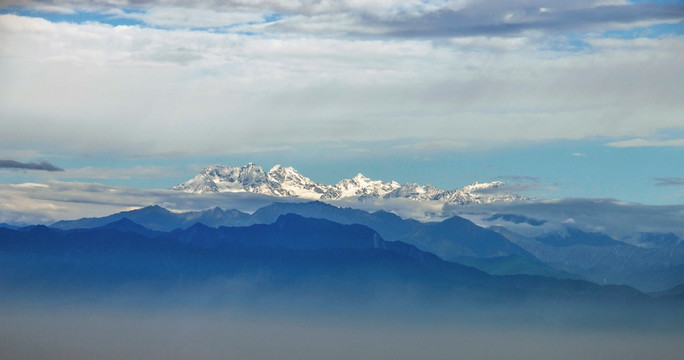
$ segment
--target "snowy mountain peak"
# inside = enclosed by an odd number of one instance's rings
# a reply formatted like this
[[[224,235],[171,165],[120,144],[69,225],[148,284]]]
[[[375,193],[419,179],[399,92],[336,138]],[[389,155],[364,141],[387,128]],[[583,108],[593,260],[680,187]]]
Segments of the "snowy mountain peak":
[[[446,191],[429,184],[421,185],[414,183],[399,184],[395,181],[386,182],[369,178],[360,173],[352,178],[342,180],[334,185],[320,184],[303,175],[293,168],[276,165],[267,172],[251,162],[242,167],[220,166],[211,166],[206,168],[198,175],[186,182],[171,189],[193,193],[242,192],[250,192],[281,197],[294,197],[317,200],[336,200],[348,198],[361,200],[403,198],[419,201],[436,201],[455,204],[490,203],[488,202],[523,200],[527,198],[520,195],[505,192],[505,184],[500,181],[485,183],[475,182],[460,189]]]
[[[311,199],[318,199],[328,190],[329,186],[319,184],[304,176],[292,167],[283,167],[280,165],[276,165],[269,171],[267,175],[272,182],[281,189],[281,196],[290,196]]]

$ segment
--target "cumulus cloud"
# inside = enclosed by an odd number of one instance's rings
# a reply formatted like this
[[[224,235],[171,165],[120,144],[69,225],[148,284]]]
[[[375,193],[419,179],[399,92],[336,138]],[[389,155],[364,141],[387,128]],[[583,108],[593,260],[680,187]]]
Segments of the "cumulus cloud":
[[[684,81],[679,59],[684,48],[681,37],[606,39],[597,35],[600,31],[682,19],[681,5],[632,4],[625,1],[459,1],[453,2],[408,0],[370,1],[161,1],[49,1],[9,0],[2,3],[7,13],[0,15],[0,68],[6,76],[0,84],[0,152],[27,147],[50,149],[50,153],[68,152],[133,157],[166,157],[274,151],[304,143],[375,142],[411,139],[410,144],[393,150],[442,151],[494,146],[508,143],[565,139],[647,137],[663,128],[680,128],[684,107],[678,95]],[[115,26],[94,22],[68,23],[11,14],[34,8],[77,15],[81,12],[139,20],[140,26]],[[563,35],[567,30],[589,29],[598,33]],[[566,45],[578,36],[584,52]]]
[[[4,168],[7,169],[15,169],[36,170],[51,171],[49,172],[60,171],[64,171],[64,169],[57,167],[49,162],[45,161],[39,162],[38,163],[34,162],[25,163],[12,160],[0,160],[0,169]]]
[[[523,43],[514,51],[481,50],[415,40],[389,41],[359,41],[341,38],[279,37],[106,25],[93,23],[70,24],[6,14],[0,16],[0,35],[3,45],[0,66],[9,75],[0,86],[0,142],[6,150],[34,146],[87,153],[111,153],[126,156],[174,156],[267,151],[306,142],[381,141],[411,138],[427,147],[432,139],[441,138],[438,148],[476,147],[509,142],[595,137],[644,136],[660,129],[681,127],[682,103],[675,90],[684,84],[684,73],[678,63],[684,44],[679,38],[598,41],[588,39],[594,51],[580,53],[550,50]]]

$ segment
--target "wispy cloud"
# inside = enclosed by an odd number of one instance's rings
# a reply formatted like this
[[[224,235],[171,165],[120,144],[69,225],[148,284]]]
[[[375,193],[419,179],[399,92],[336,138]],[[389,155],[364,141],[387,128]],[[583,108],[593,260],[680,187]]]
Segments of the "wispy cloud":
[[[69,169],[57,177],[62,178],[101,179],[124,179],[139,178],[148,179],[165,177],[183,174],[177,167],[167,166],[134,166],[136,167],[124,168],[94,167],[88,167]]]
[[[410,142],[408,143],[395,145],[393,148],[399,150],[431,151],[449,150],[456,149],[461,149],[469,147],[470,144],[466,143],[467,142],[449,140],[435,139],[436,140]]]
[[[634,139],[624,140],[612,142],[606,144],[607,146],[620,148],[637,147],[684,147],[684,139],[653,140],[640,138],[636,138]]]
[[[38,162],[39,163],[33,162],[25,163],[12,160],[0,160],[0,168],[11,169],[39,170],[52,172],[57,171],[64,171],[64,169],[58,167],[46,161]]]
[[[525,193],[533,198],[543,198],[551,196],[558,191],[558,183],[549,184],[545,179],[535,176],[509,174],[507,175],[500,175],[495,178],[503,181],[507,184],[500,189],[506,192],[521,193]]]
[[[495,177],[500,180],[516,182],[521,183],[534,183],[536,184],[541,182],[541,178],[539,177],[534,176],[518,175],[502,175]]]
[[[655,185],[658,186],[679,186],[684,187],[684,178],[676,177],[662,177],[658,178],[653,179],[656,181]]]
[[[586,154],[584,153],[578,152],[575,152],[571,153],[572,156],[577,157],[586,157]]]

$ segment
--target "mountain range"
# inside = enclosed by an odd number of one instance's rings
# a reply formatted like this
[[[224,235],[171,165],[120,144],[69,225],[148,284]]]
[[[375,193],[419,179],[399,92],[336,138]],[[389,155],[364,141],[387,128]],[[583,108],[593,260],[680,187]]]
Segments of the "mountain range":
[[[100,217],[57,222],[50,226],[0,227],[0,304],[86,305],[95,304],[149,308],[184,307],[211,309],[222,307],[260,313],[267,311],[333,315],[350,314],[413,317],[461,319],[482,314],[497,322],[503,317],[517,322],[543,318],[552,323],[572,324],[579,326],[681,326],[684,276],[677,270],[679,240],[669,236],[643,235],[648,247],[633,246],[597,233],[585,233],[569,227],[566,234],[527,238],[498,227],[484,228],[458,215],[435,223],[406,219],[386,211],[369,212],[315,201],[273,203],[250,213],[216,207],[201,211],[175,212],[156,205]],[[651,292],[630,285],[655,278],[629,272],[650,267],[664,279]],[[517,223],[541,223],[509,212],[497,218]],[[621,278],[611,277],[607,283],[597,278],[613,267]],[[670,267],[652,266],[670,251]],[[650,256],[642,268],[638,261],[642,255]]]
[[[323,219],[308,218],[293,214],[278,216],[274,223],[235,227],[211,228],[198,222],[188,228],[165,232],[151,230],[126,218],[94,228],[63,230],[36,225],[19,229],[0,228],[0,286],[10,294],[38,293],[59,295],[100,296],[119,292],[146,291],[169,293],[194,294],[202,289],[212,288],[212,296],[263,297],[282,295],[293,299],[319,298],[325,301],[362,302],[380,299],[384,301],[475,302],[519,302],[527,299],[604,301],[610,303],[616,300],[637,304],[650,300],[647,296],[628,286],[601,286],[587,281],[543,276],[517,275],[496,276],[469,266],[444,260],[413,245],[399,241],[385,241],[374,229],[358,224],[346,225]]]
[[[232,227],[275,223],[282,215],[295,214],[306,217],[326,220],[345,225],[359,224],[370,227],[388,241],[401,241],[415,245],[422,249],[432,252],[447,260],[453,260],[463,257],[488,258],[494,257],[519,256],[530,261],[536,261],[535,257],[528,252],[496,232],[480,227],[465,219],[457,216],[439,222],[425,223],[411,219],[404,219],[394,214],[384,211],[368,212],[356,209],[338,207],[318,201],[301,203],[276,203],[260,208],[251,215],[235,210],[224,210],[217,207],[204,211],[176,213],[155,205],[135,210],[127,211],[100,218],[86,218],[75,220],[66,220],[55,223],[50,227],[65,230],[101,227],[124,218],[143,225],[147,230],[164,232],[188,228],[198,224],[210,227]],[[527,273],[521,269],[521,273]]]
[[[528,251],[538,259],[553,268],[575,274],[597,283],[629,284],[643,291],[660,291],[684,282],[684,245],[671,237],[676,237],[670,233],[669,241],[657,246],[650,242],[647,246],[637,246],[613,239],[604,234],[586,232],[572,228],[567,228],[565,233],[548,234],[532,238],[520,235],[502,227],[493,227],[492,230],[502,234],[505,238]],[[656,237],[652,233],[649,238]]]
[[[564,233],[547,233],[533,237],[522,236],[501,226],[484,228],[458,216],[435,222],[422,222],[412,219],[404,219],[392,213],[384,211],[369,212],[357,209],[339,207],[318,201],[294,203],[289,202],[275,203],[263,207],[250,214],[234,210],[226,210],[216,207],[208,210],[179,213],[170,211],[158,206],[152,206],[123,212],[100,218],[89,218],[57,222],[50,227],[63,230],[101,227],[125,219],[144,226],[145,231],[130,230],[148,236],[152,232],[171,232],[177,229],[187,229],[198,224],[211,228],[252,226],[274,224],[282,215],[295,214],[309,218],[324,219],[335,223],[349,225],[355,224],[367,226],[387,241],[398,241],[412,245],[423,251],[429,252],[445,260],[469,265],[492,274],[503,275],[540,275],[561,278],[587,279],[597,283],[628,284],[644,291],[661,291],[684,282],[684,248],[681,241],[671,234],[658,237],[654,234],[639,235],[651,240],[645,247],[637,246],[613,239],[602,233],[589,233],[567,226]],[[537,224],[537,220],[506,214],[497,217],[508,219],[513,225],[523,220]]]
[[[460,205],[506,201],[524,200],[528,198],[518,194],[506,192],[504,182],[474,183],[459,189],[443,190],[431,185],[420,185],[416,183],[401,184],[395,181],[386,182],[378,180],[373,180],[359,173],[354,178],[341,180],[335,185],[320,184],[304,176],[292,167],[275,166],[267,172],[252,162],[243,167],[223,166],[212,166],[205,168],[202,172],[186,182],[172,187],[172,189],[191,193],[249,192],[279,197],[292,197],[313,200],[325,200],[358,199],[358,200],[404,198],[419,201],[436,201]]]

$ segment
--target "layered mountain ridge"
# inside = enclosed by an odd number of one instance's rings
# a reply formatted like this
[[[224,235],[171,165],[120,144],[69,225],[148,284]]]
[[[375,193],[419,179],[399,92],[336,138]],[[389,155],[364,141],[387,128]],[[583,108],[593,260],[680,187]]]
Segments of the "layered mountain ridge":
[[[107,227],[116,224],[117,228],[152,237],[179,229],[187,229],[198,223],[212,228],[229,227],[241,227],[276,223],[282,215],[292,214],[350,225],[355,224],[367,226],[375,231],[386,241],[408,243],[445,260],[469,265],[493,274],[502,275],[522,274],[551,276],[561,278],[580,278],[603,284],[627,284],[643,291],[661,291],[684,282],[684,241],[675,235],[667,233],[637,233],[630,244],[602,233],[586,232],[568,225],[555,232],[547,232],[527,237],[505,227],[506,224],[523,223],[530,227],[541,224],[544,220],[506,213],[488,217],[507,219],[504,224],[484,228],[462,217],[454,216],[438,222],[422,222],[409,218],[405,219],[386,211],[369,212],[357,209],[339,207],[320,201],[308,202],[276,202],[261,208],[250,214],[235,210],[223,210],[217,207],[202,211],[174,212],[158,206],[153,206],[121,212],[104,217],[62,221],[52,224],[51,228],[67,231]],[[127,221],[144,226],[143,230]]]
[[[303,175],[293,168],[276,165],[267,172],[252,162],[242,167],[226,166],[212,166],[205,168],[202,172],[186,182],[172,187],[173,190],[199,194],[205,193],[248,192],[279,197],[294,197],[313,200],[328,200],[355,199],[359,200],[404,198],[419,201],[439,201],[452,204],[462,205],[503,201],[527,200],[524,196],[505,191],[503,182],[499,181],[484,183],[476,182],[459,189],[443,190],[431,185],[420,185],[416,183],[401,184],[395,181],[386,182],[369,178],[360,173],[350,179],[344,179],[333,185],[320,184]]]

